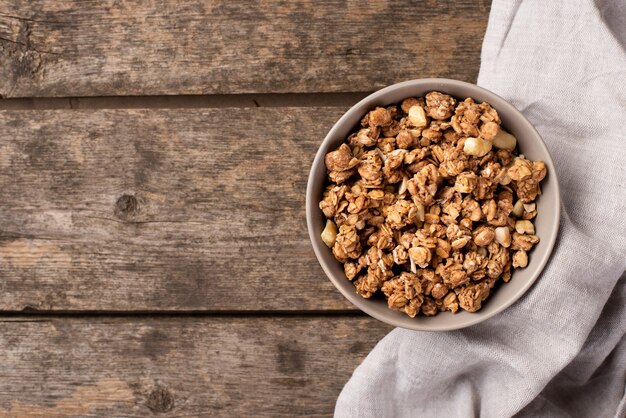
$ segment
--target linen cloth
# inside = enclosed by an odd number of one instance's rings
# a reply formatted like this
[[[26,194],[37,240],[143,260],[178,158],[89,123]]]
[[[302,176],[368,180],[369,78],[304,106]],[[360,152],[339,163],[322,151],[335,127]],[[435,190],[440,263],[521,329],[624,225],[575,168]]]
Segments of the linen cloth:
[[[395,329],[380,342],[356,370],[338,398],[335,411],[336,417],[498,417],[519,416],[626,417],[626,337],[626,58],[626,2],[524,0],[512,1],[494,0],[484,41],[478,84],[504,97],[525,114],[542,135],[553,157],[561,187],[563,206],[558,241],[546,269],[526,295],[502,313],[482,323],[463,330],[434,333]]]

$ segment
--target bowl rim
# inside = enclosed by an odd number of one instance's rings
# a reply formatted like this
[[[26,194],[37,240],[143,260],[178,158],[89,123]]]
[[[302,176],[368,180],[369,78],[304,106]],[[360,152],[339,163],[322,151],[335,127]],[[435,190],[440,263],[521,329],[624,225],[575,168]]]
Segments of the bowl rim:
[[[447,331],[461,329],[475,325],[488,319],[502,312],[521,298],[535,282],[543,271],[552,253],[557,240],[561,217],[561,201],[559,181],[554,168],[554,162],[546,145],[538,131],[518,109],[502,97],[485,88],[475,84],[453,79],[439,78],[424,78],[404,81],[387,86],[370,94],[349,108],[333,125],[319,145],[308,176],[305,203],[307,228],[312,247],[318,261],[327,277],[333,284],[355,307],[376,319],[391,325],[408,329],[426,331]],[[515,115],[528,131],[538,139],[537,145],[547,157],[547,162],[552,169],[550,173],[551,179],[554,183],[556,218],[549,231],[548,246],[538,262],[536,270],[523,286],[507,300],[492,311],[460,324],[454,322],[426,327],[416,320],[409,327],[404,323],[398,323],[395,319],[380,314],[368,306],[370,300],[362,298],[355,292],[350,292],[339,285],[335,276],[331,271],[322,254],[327,247],[322,248],[314,242],[319,232],[313,230],[313,222],[314,210],[318,210],[319,196],[313,196],[315,170],[323,161],[325,153],[321,151],[326,148],[328,144],[336,139],[336,133],[346,120],[350,118],[365,105],[370,106],[382,96],[407,87],[427,87],[446,93],[446,87],[453,86],[463,86],[471,90],[478,91],[484,96],[488,97],[487,101],[499,112],[503,109],[508,114]],[[346,280],[344,276],[340,279]]]

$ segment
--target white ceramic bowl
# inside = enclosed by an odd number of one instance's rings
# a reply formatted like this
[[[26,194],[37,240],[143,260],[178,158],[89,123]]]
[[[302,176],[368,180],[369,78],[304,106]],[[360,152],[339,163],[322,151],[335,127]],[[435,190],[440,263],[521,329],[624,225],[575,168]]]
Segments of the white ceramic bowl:
[[[398,83],[382,89],[368,96],[349,109],[335,124],[324,139],[315,157],[309,176],[306,195],[306,214],[309,234],[316,256],[328,277],[342,294],[356,306],[373,317],[392,325],[415,330],[442,331],[463,328],[482,322],[507,308],[523,295],[540,275],[549,258],[557,238],[560,216],[560,193],[553,162],[545,145],[537,131],[521,113],[504,99],[485,89],[469,83],[446,79],[420,79]],[[421,96],[434,90],[449,94],[461,100],[470,96],[478,102],[488,101],[498,112],[504,129],[512,133],[518,139],[518,148],[528,159],[545,161],[548,174],[541,184],[543,193],[537,200],[536,234],[540,237],[540,241],[529,254],[529,265],[524,269],[515,270],[509,283],[499,282],[478,312],[472,313],[461,310],[457,313],[443,312],[433,317],[418,316],[411,318],[404,313],[389,309],[382,298],[364,299],[357,294],[353,283],[345,277],[342,264],[335,259],[331,251],[321,240],[320,235],[325,226],[325,218],[318,206],[327,183],[324,156],[341,144],[358,125],[363,115],[377,106],[391,105],[409,97]]]

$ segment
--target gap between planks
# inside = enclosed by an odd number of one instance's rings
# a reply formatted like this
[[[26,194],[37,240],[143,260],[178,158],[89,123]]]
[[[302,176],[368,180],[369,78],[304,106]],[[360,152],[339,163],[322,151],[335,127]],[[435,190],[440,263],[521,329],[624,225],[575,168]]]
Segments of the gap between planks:
[[[134,318],[138,319],[153,318],[275,318],[279,317],[290,318],[318,318],[322,317],[341,318],[358,318],[368,317],[364,312],[357,310],[275,310],[233,311],[181,310],[151,310],[129,311],[107,311],[85,310],[40,310],[29,308],[19,311],[0,311],[0,322],[7,321],[44,321],[50,319],[73,318]]]
[[[342,93],[282,93],[260,94],[226,94],[204,95],[187,95],[129,96],[83,97],[51,98],[17,98],[0,100],[0,110],[48,110],[71,109],[160,109],[183,108],[239,108],[262,107],[333,107],[352,106],[372,92],[344,92]]]

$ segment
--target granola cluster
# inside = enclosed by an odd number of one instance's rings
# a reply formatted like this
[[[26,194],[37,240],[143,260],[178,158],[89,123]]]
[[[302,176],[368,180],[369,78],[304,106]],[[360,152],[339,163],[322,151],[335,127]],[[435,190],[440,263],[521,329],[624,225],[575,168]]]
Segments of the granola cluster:
[[[487,103],[476,103],[471,97],[459,102],[451,96],[434,91],[418,98],[407,98],[399,105],[375,108],[365,115],[358,130],[350,135],[342,145],[325,156],[329,182],[319,206],[328,220],[321,239],[331,248],[336,259],[343,263],[346,277],[353,282],[359,295],[367,299],[380,292],[386,297],[389,307],[414,317],[420,312],[429,317],[441,311],[478,311],[499,278],[508,283],[513,269],[527,267],[528,251],[539,242],[532,221],[537,213],[535,200],[541,192],[540,182],[546,175],[546,165],[541,161],[531,161],[516,152],[516,138],[502,129],[497,111]]]

